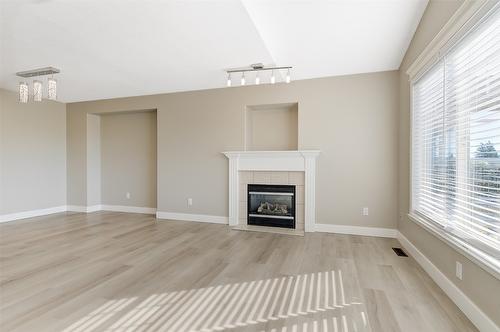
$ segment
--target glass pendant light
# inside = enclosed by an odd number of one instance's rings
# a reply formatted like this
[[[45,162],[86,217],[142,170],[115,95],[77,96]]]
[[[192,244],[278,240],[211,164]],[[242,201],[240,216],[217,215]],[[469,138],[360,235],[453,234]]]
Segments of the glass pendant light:
[[[243,71],[241,79],[241,85],[244,86],[246,84],[245,75]]]
[[[258,85],[260,84],[260,80],[259,73],[257,72],[255,80],[255,84]]]
[[[272,70],[271,73],[271,78],[270,80],[271,84],[275,84],[276,81],[274,73],[274,70]]]
[[[29,98],[29,87],[27,83],[25,82],[20,82],[19,85],[19,102],[22,103],[27,103]]]
[[[228,74],[227,83],[227,87],[230,87],[232,84],[231,78],[231,74]]]
[[[290,75],[290,69],[288,69],[287,72],[286,79],[286,83],[290,83],[291,80]]]
[[[42,88],[43,90],[42,82],[38,80],[34,80],[33,83],[33,100],[37,102],[41,102],[42,100]]]
[[[49,78],[47,81],[48,88],[48,92],[47,97],[49,100],[57,100],[57,80],[53,78]]]

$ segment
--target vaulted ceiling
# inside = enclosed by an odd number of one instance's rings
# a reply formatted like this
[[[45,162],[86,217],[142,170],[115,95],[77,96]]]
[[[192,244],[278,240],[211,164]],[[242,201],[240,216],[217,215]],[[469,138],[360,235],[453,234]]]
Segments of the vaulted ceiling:
[[[1,38],[0,87],[15,91],[18,81],[15,72],[50,66],[60,68],[62,72],[58,77],[59,100],[69,102],[223,87],[227,78],[223,69],[246,66],[255,62],[293,66],[292,80],[398,69],[404,55],[427,4],[427,0],[348,0],[340,1],[230,0],[197,1],[163,0],[142,1],[138,0],[2,0],[0,4],[0,34]]]

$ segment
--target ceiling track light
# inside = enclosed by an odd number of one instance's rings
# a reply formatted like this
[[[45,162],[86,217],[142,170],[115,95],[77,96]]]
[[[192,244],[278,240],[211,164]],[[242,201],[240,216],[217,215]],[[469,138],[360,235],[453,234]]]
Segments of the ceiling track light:
[[[47,98],[50,100],[57,100],[57,81],[52,75],[60,73],[59,69],[52,67],[46,67],[37,69],[26,71],[16,73],[16,75],[23,78],[37,78],[41,76],[51,75],[51,77],[47,79]],[[37,102],[41,102],[43,97],[43,84],[41,80],[35,79],[32,85],[32,100]],[[27,103],[29,99],[29,86],[27,82],[21,81],[19,84],[19,103]]]
[[[241,73],[241,84],[242,86],[246,85],[245,73],[250,72],[256,72],[255,81],[255,85],[261,85],[261,79],[260,72],[271,71],[270,83],[275,85],[276,81],[275,71],[279,72],[286,70],[285,83],[291,83],[291,77],[290,73],[293,66],[273,66],[267,67],[260,63],[256,63],[258,64],[253,64],[248,67],[243,68],[229,69],[225,71],[228,75],[227,86],[231,86],[231,73]]]

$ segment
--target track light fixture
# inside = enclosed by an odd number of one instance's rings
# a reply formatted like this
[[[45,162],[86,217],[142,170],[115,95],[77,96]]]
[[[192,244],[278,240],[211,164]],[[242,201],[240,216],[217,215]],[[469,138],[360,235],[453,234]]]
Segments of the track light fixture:
[[[227,87],[231,86],[231,73],[242,73],[241,80],[241,84],[243,87],[246,83],[245,73],[251,72],[255,72],[255,85],[259,85],[261,83],[261,79],[260,72],[271,71],[271,74],[269,82],[272,84],[276,83],[275,71],[279,72],[286,69],[286,73],[285,82],[290,84],[291,80],[290,72],[292,67],[290,66],[278,66],[280,67],[274,66],[267,67],[260,63],[256,63],[244,68],[240,68],[230,69],[226,70],[228,76]]]

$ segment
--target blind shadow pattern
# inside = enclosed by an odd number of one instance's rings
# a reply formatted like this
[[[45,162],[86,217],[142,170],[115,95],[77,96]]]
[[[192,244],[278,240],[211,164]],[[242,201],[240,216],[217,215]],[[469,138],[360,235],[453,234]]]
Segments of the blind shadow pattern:
[[[353,296],[353,301],[347,302],[341,270],[327,271],[213,286],[155,294],[145,297],[135,297],[110,300],[64,330],[66,332],[99,331],[170,331],[181,332],[186,331],[201,332],[224,331],[338,331],[364,331],[369,329],[363,303]]]

